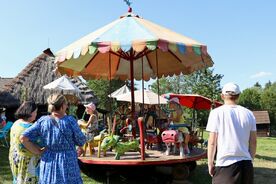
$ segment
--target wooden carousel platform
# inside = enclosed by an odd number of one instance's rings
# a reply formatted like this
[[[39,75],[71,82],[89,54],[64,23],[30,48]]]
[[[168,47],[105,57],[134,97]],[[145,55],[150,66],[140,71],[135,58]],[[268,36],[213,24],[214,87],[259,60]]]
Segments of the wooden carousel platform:
[[[178,155],[170,155],[168,156],[164,154],[166,153],[161,151],[155,150],[145,150],[146,155],[144,160],[141,159],[141,154],[138,152],[127,152],[123,155],[121,156],[120,160],[116,160],[114,159],[115,155],[115,152],[108,151],[104,157],[102,153],[100,158],[97,157],[97,150],[91,157],[88,152],[85,157],[79,157],[80,161],[86,164],[101,165],[107,165],[136,166],[141,165],[139,166],[154,165],[158,165],[173,164],[189,162],[198,160],[204,158],[206,158],[206,150],[199,148],[193,148],[193,149],[189,155],[182,158]]]

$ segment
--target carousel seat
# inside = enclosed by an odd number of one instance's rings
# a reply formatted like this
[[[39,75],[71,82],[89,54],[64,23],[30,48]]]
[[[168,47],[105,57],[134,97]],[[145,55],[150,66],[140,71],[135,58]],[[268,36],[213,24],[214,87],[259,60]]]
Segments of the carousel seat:
[[[180,128],[187,128],[190,132],[191,130],[191,126],[185,123],[180,123],[182,124],[171,124],[169,125],[169,129],[176,130]]]

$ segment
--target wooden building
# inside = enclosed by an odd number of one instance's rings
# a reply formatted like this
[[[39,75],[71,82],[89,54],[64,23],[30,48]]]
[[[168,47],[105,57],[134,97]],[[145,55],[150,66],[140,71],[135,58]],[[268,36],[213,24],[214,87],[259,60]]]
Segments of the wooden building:
[[[268,111],[253,111],[253,113],[256,119],[257,129],[257,135],[261,137],[268,136],[270,135],[270,121]]]

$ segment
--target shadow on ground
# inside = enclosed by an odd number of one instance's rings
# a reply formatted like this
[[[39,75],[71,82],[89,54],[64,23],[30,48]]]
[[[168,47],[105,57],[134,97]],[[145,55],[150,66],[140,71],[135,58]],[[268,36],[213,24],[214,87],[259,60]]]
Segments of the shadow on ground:
[[[263,156],[258,154],[256,154],[255,158],[256,156],[256,158],[265,160],[269,161],[276,162],[276,157]]]
[[[259,167],[254,167],[254,183],[257,184],[265,183],[266,184],[275,184],[276,180],[276,169],[272,169]]]
[[[202,184],[211,183],[211,179],[208,173],[208,170],[206,164],[195,166],[194,164],[190,165],[189,170],[190,176],[184,180],[183,177],[188,172],[184,168],[176,164],[171,171],[171,167],[163,166],[134,166],[136,167],[130,166],[120,166],[100,165],[96,166],[87,164],[80,162],[80,166],[83,173],[89,177],[94,181],[101,183],[115,184],[119,183],[126,184],[141,184],[139,183],[148,184]],[[190,163],[186,163],[187,165],[192,164]]]
[[[170,176],[157,174],[154,168],[150,166],[145,167],[141,166],[137,166],[133,167],[133,166],[128,167],[126,166],[122,167],[118,166],[104,166],[86,165],[80,164],[82,172],[92,179],[100,183],[117,184],[141,184],[139,183],[148,184],[167,184],[171,183],[172,179]]]

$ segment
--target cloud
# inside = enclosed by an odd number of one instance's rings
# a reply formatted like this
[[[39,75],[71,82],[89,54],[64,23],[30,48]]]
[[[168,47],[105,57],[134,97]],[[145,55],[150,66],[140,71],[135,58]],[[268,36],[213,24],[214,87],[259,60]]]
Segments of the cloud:
[[[268,72],[259,72],[255,74],[250,76],[250,78],[259,78],[272,75],[272,73]]]

